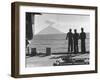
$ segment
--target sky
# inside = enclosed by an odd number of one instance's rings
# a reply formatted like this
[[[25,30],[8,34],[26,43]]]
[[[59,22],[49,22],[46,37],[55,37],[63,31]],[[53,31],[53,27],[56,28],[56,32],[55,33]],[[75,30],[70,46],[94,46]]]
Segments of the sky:
[[[81,15],[67,14],[66,15],[62,14],[44,14],[44,13],[41,15],[35,15],[35,17],[34,21],[35,21],[33,25],[33,30],[34,28],[33,32],[34,30],[34,34],[40,34],[38,33],[48,27],[52,27],[55,28],[63,33],[67,33],[68,32],[71,27],[73,33],[74,29],[77,29],[77,32],[80,33],[81,32],[81,28],[83,27],[85,32],[89,32],[90,28],[90,16],[88,15]],[[48,32],[44,33],[47,34],[51,34]]]

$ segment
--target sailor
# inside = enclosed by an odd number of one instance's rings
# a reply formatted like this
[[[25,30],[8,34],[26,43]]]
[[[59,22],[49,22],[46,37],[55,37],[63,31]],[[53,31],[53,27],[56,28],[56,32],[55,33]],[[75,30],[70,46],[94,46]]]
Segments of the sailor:
[[[81,42],[81,52],[84,53],[86,52],[85,41],[86,37],[86,33],[85,33],[83,28],[81,28],[80,38]]]
[[[67,34],[66,41],[68,38],[68,52],[70,53],[71,52],[72,54],[73,48],[73,36],[72,29],[69,29],[69,32]]]

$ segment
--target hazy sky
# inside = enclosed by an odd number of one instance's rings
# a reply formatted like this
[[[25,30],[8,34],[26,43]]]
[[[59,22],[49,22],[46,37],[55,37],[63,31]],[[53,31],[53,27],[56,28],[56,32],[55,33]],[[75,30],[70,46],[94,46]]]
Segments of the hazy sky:
[[[67,33],[68,32],[71,27],[73,29],[71,30],[77,29],[77,33],[78,31],[80,34],[81,27],[83,27],[85,32],[89,32],[90,28],[90,16],[88,15],[73,15],[67,14],[69,15],[55,14],[43,14],[41,15],[35,15],[35,24],[33,25],[34,29],[34,34],[38,34],[39,32],[47,27],[51,27],[51,26],[55,28],[64,33]],[[44,34],[49,34],[47,32]]]

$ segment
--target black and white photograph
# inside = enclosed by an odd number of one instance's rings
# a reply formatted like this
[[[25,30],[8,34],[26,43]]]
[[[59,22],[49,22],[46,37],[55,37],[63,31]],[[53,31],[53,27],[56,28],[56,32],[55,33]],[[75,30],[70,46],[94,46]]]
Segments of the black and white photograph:
[[[12,17],[13,15],[12,22],[12,33],[13,31],[12,38],[12,75],[16,77],[30,77],[47,76],[64,75],[75,74],[96,73],[97,73],[97,7],[93,6],[70,5],[47,4],[37,3],[32,3],[16,2],[12,4]]]
[[[36,67],[57,66],[66,66],[73,65],[71,66],[78,65],[89,65],[90,63],[90,15],[84,14],[63,14],[45,13],[37,13],[27,12],[25,13],[26,19],[26,36],[25,40],[26,44],[25,55],[26,53],[25,60],[25,67]]]

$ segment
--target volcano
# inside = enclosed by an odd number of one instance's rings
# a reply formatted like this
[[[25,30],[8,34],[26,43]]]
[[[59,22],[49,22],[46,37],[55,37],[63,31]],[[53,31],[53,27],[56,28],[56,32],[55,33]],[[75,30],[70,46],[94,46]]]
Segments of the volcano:
[[[39,32],[40,33],[37,33],[41,35],[42,34],[61,34],[62,32],[55,28],[51,26],[49,26]]]

